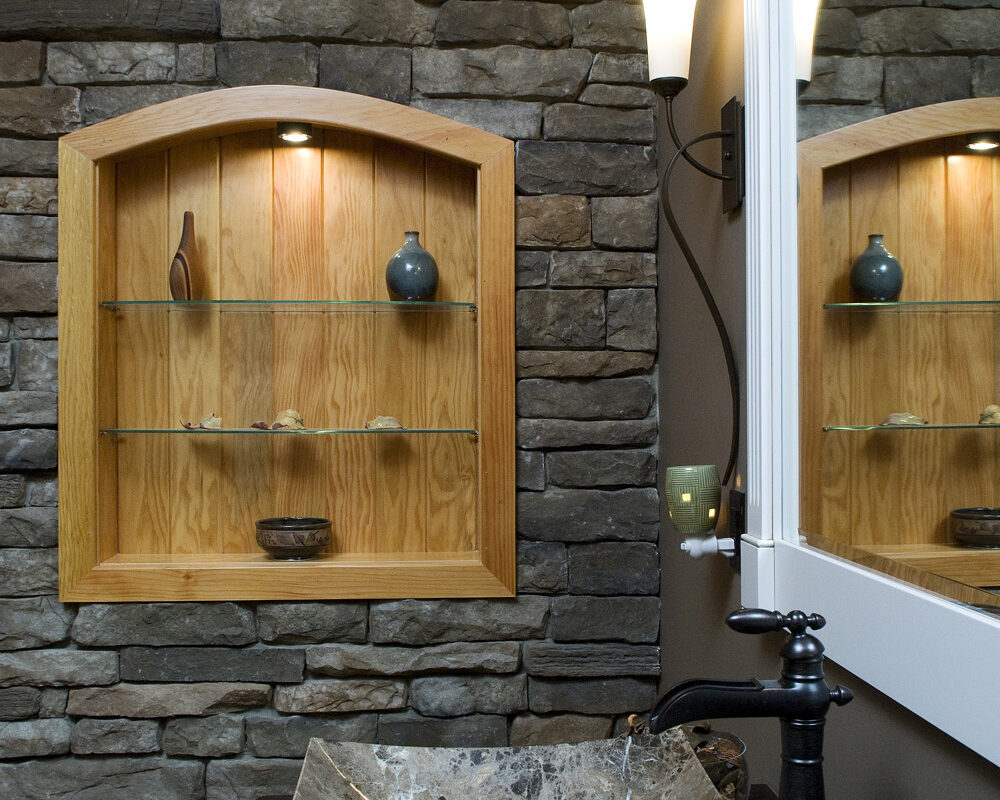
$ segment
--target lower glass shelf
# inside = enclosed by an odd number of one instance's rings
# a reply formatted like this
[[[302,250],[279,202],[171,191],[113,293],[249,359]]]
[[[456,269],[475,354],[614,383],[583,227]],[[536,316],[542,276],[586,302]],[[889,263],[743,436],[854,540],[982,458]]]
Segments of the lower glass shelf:
[[[884,431],[888,432],[905,430],[909,431],[916,430],[1000,430],[1000,425],[994,424],[966,423],[957,423],[955,424],[931,424],[909,425],[865,425],[823,426],[822,431],[862,432],[869,431]]]
[[[113,429],[101,429],[100,433],[106,435],[129,435],[138,434],[161,435],[191,435],[195,436],[214,435],[282,435],[404,435],[408,434],[425,435],[445,435],[460,434],[478,436],[478,431],[474,429],[421,429],[399,428],[373,429],[290,429],[268,430],[252,428],[223,429],[179,428],[159,429],[149,428],[117,428]]]

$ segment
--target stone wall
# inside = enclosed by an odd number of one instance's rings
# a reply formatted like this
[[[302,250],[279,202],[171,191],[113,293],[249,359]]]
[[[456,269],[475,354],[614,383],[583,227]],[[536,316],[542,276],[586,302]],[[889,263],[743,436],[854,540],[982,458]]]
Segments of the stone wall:
[[[0,797],[243,799],[289,796],[309,737],[400,743],[502,745],[608,736],[627,713],[651,707],[659,674],[655,360],[656,320],[654,100],[647,88],[640,7],[625,0],[575,2],[364,0],[177,0],[168,4],[111,0],[33,0],[0,6]],[[396,601],[390,602],[61,605],[56,598],[56,143],[59,134],[156,102],[213,88],[256,83],[302,84],[348,90],[408,103],[517,140],[518,598],[512,601]]]
[[[823,0],[818,20],[812,82],[799,99],[799,139],[804,138],[888,113],[949,100],[1000,95],[1000,0]]]

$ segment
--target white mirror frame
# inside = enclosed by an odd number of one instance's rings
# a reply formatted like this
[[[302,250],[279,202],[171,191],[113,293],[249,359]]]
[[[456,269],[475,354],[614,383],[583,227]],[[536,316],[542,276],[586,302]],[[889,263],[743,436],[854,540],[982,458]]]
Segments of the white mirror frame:
[[[792,4],[784,0],[744,0],[747,145],[747,449],[748,533],[742,541],[742,605],[822,613],[828,622],[822,637],[831,659],[993,763],[1000,765],[1000,738],[996,734],[1000,697],[975,680],[950,680],[963,665],[986,677],[1000,661],[1000,620],[798,543],[798,352],[796,114]]]

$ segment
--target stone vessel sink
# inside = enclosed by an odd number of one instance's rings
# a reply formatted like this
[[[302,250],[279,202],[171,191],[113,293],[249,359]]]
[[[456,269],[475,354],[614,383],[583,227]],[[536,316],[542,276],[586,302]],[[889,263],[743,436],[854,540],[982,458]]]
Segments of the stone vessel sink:
[[[410,747],[322,741],[311,740],[293,800],[515,800],[722,800],[682,732],[673,728],[658,736],[645,735],[568,744],[493,748]]]

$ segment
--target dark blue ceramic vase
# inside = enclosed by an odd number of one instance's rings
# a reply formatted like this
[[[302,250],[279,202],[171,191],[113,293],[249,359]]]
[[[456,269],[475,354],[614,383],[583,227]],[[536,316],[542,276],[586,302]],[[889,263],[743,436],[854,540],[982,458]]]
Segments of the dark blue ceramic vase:
[[[393,254],[388,263],[386,271],[386,284],[390,297],[394,300],[425,301],[432,300],[436,292],[438,284],[438,269],[435,259],[419,244],[417,231],[406,231],[404,245]]]
[[[903,280],[903,274],[899,262],[887,251],[882,242],[884,234],[869,234],[869,246],[854,260],[850,274],[850,286],[861,299],[880,302],[896,301],[900,293]]]

